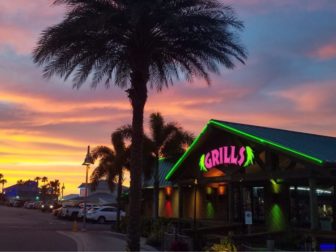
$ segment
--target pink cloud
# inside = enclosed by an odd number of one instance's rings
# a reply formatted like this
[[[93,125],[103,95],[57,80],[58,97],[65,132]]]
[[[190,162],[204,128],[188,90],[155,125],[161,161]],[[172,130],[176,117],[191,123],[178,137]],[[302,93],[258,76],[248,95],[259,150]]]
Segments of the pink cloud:
[[[330,111],[330,109],[334,106],[330,106],[334,99],[334,95],[336,91],[335,81],[325,81],[327,82],[313,83],[307,83],[303,85],[294,86],[285,90],[278,91],[271,93],[276,97],[284,99],[288,102],[293,104],[293,110],[303,113],[315,113],[317,114]]]
[[[311,53],[312,56],[322,60],[327,60],[331,59],[336,58],[336,42],[332,43],[330,43],[322,46],[317,49]]]

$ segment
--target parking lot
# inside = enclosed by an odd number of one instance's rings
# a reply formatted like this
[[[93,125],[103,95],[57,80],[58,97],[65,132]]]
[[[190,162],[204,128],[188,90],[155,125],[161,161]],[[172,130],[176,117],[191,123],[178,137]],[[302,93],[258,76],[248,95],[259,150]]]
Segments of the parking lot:
[[[76,243],[71,239],[59,233],[58,231],[71,231],[73,228],[73,221],[55,218],[50,212],[43,212],[37,209],[30,209],[2,206],[0,206],[0,250],[19,251],[26,250],[40,251],[44,250],[59,251],[72,251],[77,250]],[[110,224],[103,224],[87,223],[87,230],[97,231],[110,230]],[[82,222],[78,222],[78,229],[81,229]]]

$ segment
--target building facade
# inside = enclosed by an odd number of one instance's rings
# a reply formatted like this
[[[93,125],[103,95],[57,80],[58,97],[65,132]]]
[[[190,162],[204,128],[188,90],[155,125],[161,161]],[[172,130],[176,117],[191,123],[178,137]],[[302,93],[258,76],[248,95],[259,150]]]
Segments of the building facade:
[[[300,230],[304,232],[316,232],[315,237],[324,237],[321,233],[336,232],[336,138],[305,133],[215,120],[210,120],[204,129],[181,158],[168,169],[162,171],[165,175],[165,181],[160,192],[160,210],[161,216],[212,223],[216,226],[231,227],[223,230],[233,230],[237,227],[241,227],[237,232],[243,232],[247,225],[249,232],[284,232],[290,228]]]

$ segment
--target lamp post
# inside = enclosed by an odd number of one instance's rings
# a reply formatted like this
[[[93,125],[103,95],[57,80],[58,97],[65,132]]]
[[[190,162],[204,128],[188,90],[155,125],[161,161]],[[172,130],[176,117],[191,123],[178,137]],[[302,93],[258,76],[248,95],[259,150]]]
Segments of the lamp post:
[[[64,194],[64,188],[65,190],[64,182],[61,189],[61,199],[63,202]]]
[[[196,250],[197,244],[197,240],[196,242],[197,236],[197,201],[197,188],[198,182],[196,178],[194,181],[194,207],[193,226],[193,250]]]
[[[83,226],[82,231],[86,231],[86,227],[87,209],[87,205],[88,187],[88,172],[91,164],[94,164],[93,159],[90,152],[90,146],[88,146],[87,151],[87,153],[84,161],[82,165],[85,166],[86,166],[86,171],[85,188],[84,203],[83,220]]]

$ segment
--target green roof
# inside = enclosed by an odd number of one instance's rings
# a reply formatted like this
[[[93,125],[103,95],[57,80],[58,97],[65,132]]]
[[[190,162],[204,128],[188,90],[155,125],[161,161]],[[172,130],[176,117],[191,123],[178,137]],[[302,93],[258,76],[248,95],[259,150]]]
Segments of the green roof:
[[[171,182],[166,180],[165,179],[169,171],[170,171],[174,164],[170,162],[164,160],[160,160],[159,163],[159,186],[162,187],[171,186]],[[152,175],[152,177],[143,181],[143,188],[153,188],[154,186],[154,178]]]
[[[165,179],[169,180],[178,168],[189,155],[207,130],[211,127],[215,127],[230,133],[276,150],[285,152],[289,154],[321,166],[328,164],[336,164],[336,138],[332,137],[313,134],[266,127],[229,122],[211,119],[206,126],[184,154],[170,170]]]

